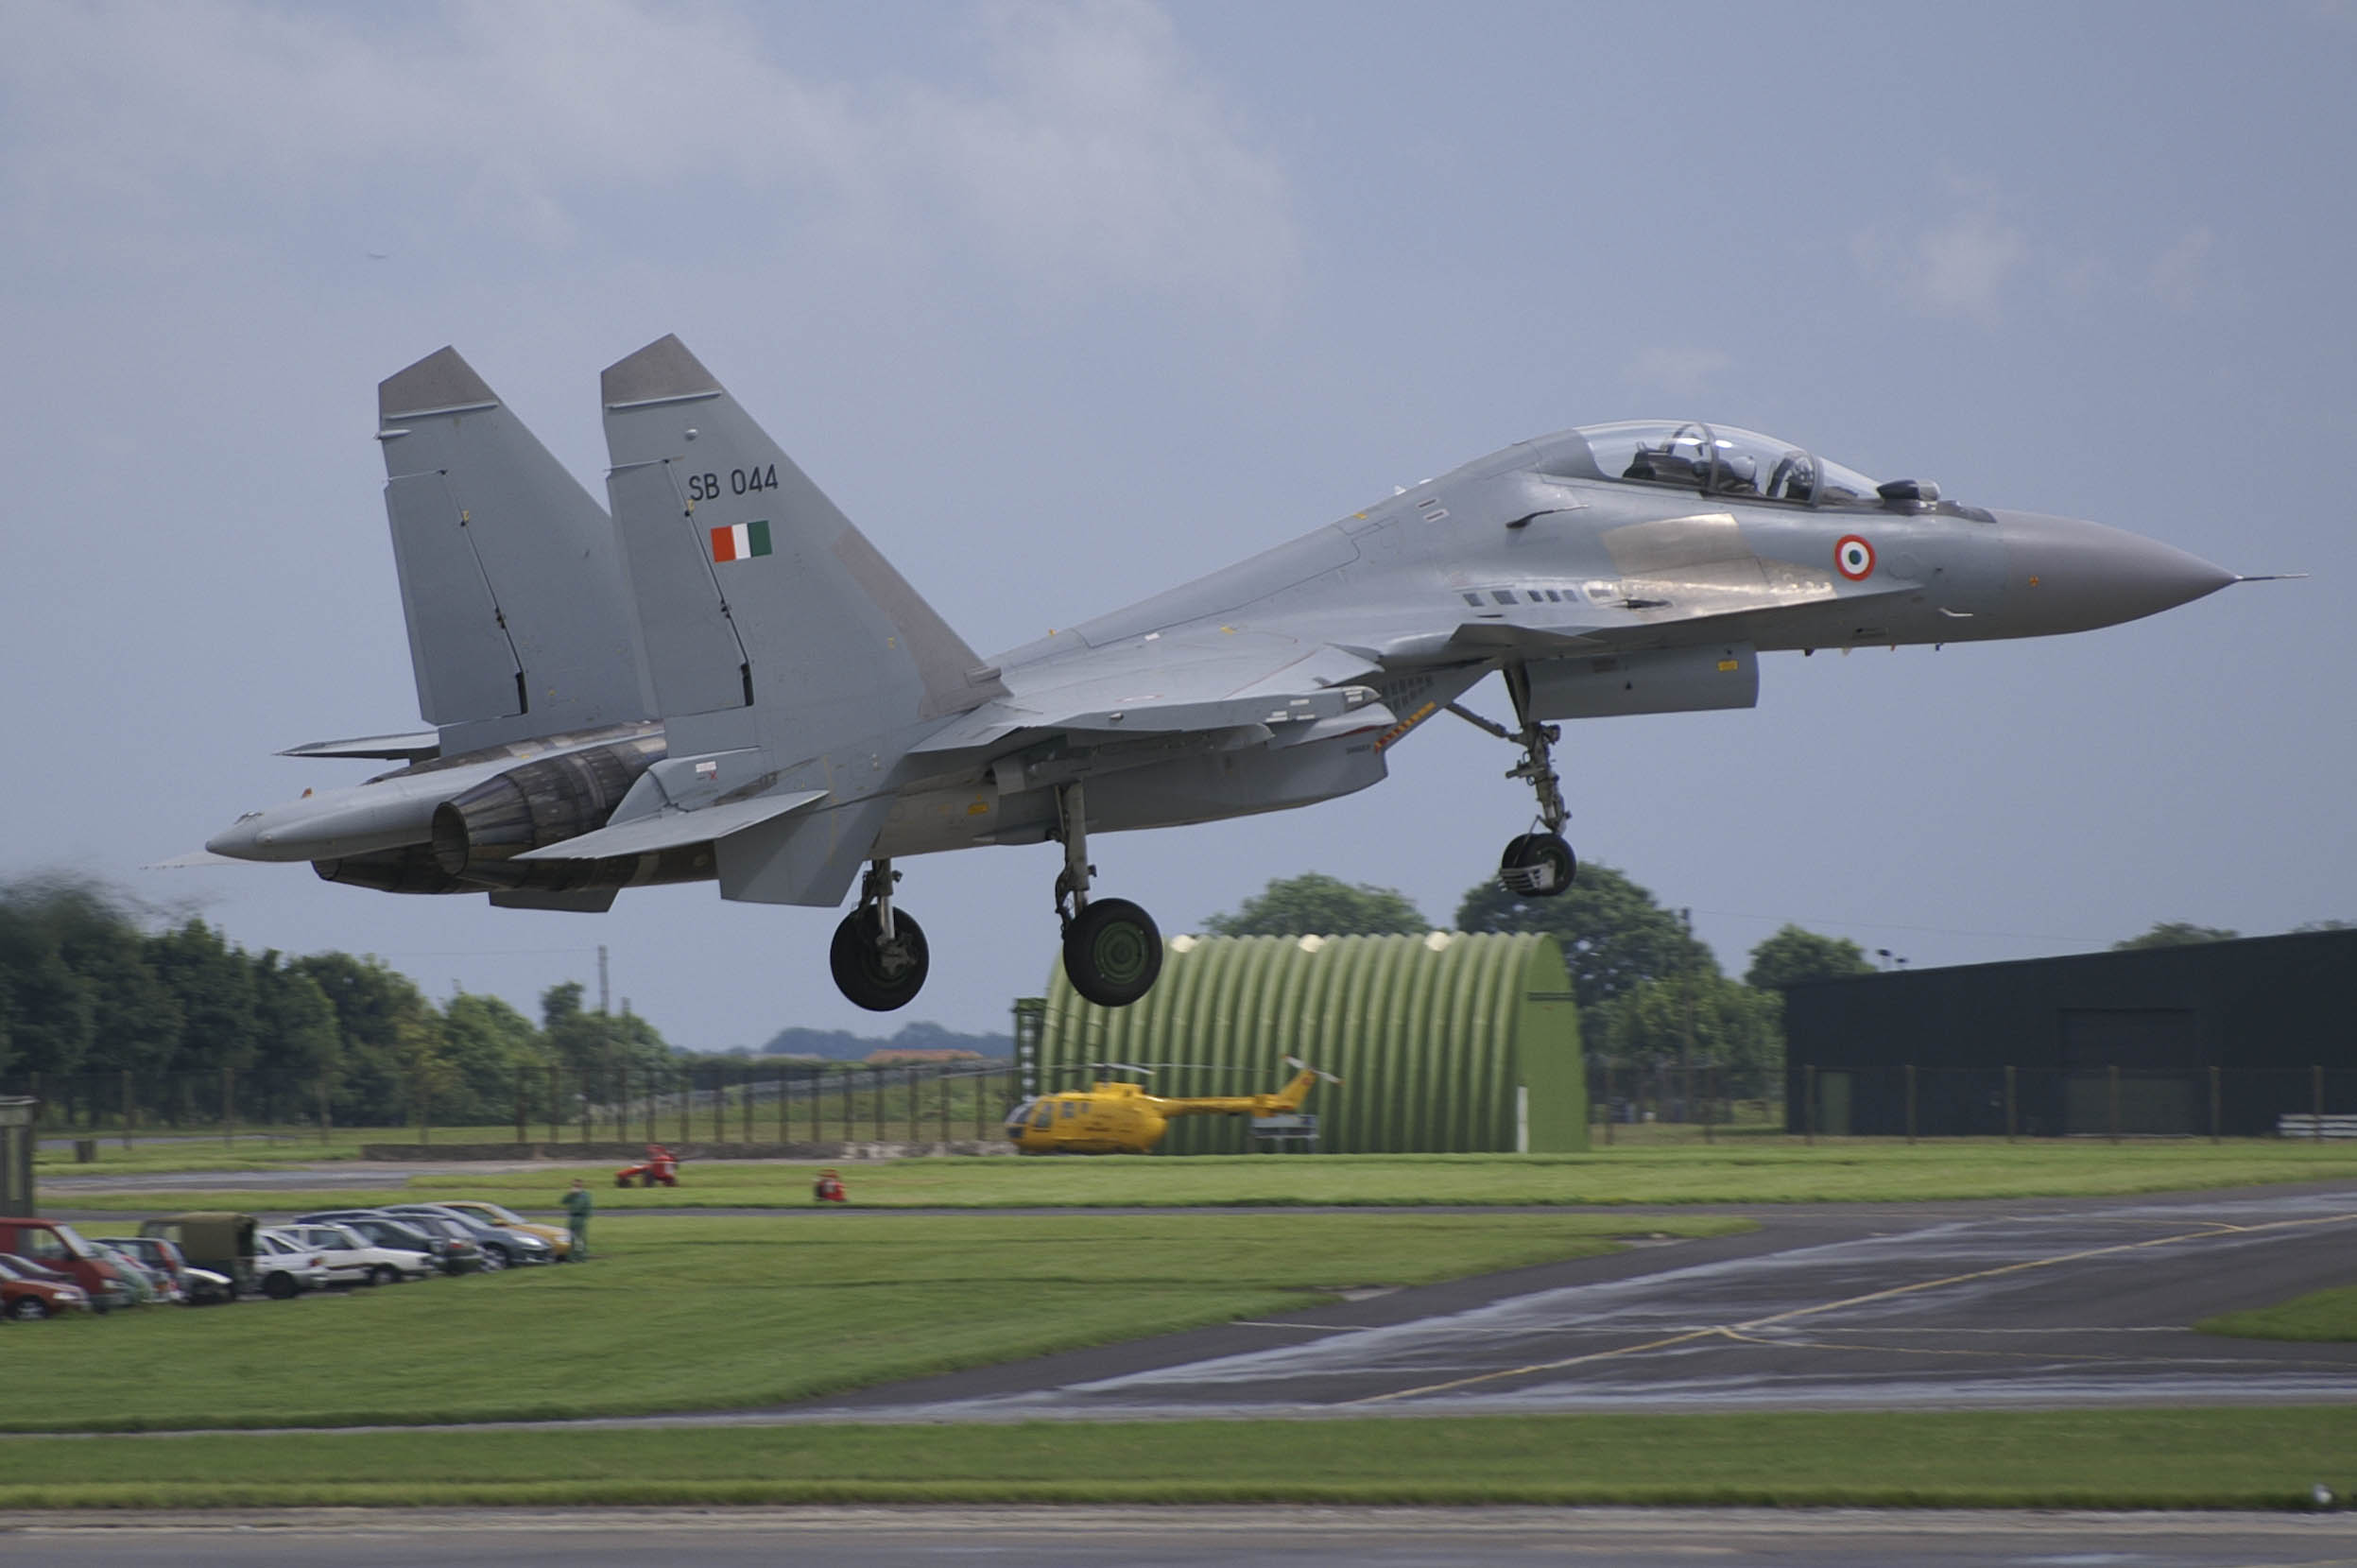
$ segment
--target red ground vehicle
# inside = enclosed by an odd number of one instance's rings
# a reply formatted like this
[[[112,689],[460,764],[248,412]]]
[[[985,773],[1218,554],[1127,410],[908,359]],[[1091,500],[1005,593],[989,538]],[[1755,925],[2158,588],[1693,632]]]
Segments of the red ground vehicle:
[[[678,1185],[676,1172],[680,1162],[665,1146],[659,1144],[649,1144],[646,1147],[647,1159],[641,1163],[623,1168],[615,1173],[615,1186],[628,1188],[635,1178],[644,1188],[661,1184],[670,1188]]]
[[[93,1310],[102,1313],[129,1300],[129,1286],[119,1279],[112,1266],[99,1257],[68,1224],[45,1219],[26,1217],[0,1217],[0,1253],[15,1254],[66,1276],[88,1295]]]
[[[845,1188],[835,1169],[829,1168],[821,1171],[814,1184],[814,1201],[842,1203],[847,1201]]]
[[[35,1275],[34,1266],[11,1256],[8,1261],[0,1261],[0,1316],[20,1320],[41,1319],[63,1311],[90,1311],[92,1304],[88,1294],[64,1277],[44,1269]]]

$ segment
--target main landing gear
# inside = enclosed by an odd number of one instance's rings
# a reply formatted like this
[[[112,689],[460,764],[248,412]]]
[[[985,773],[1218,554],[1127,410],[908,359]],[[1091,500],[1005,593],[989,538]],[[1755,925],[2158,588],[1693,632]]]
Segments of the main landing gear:
[[[1067,977],[1080,996],[1102,1007],[1125,1007],[1146,995],[1159,974],[1164,955],[1159,930],[1146,911],[1129,901],[1117,899],[1090,900],[1088,890],[1095,869],[1088,863],[1083,785],[1075,782],[1058,789],[1058,835],[1065,848],[1065,865],[1055,885],[1055,903],[1062,933],[1062,957]]]
[[[1552,759],[1552,747],[1562,738],[1559,726],[1536,722],[1528,716],[1528,681],[1520,667],[1508,667],[1505,673],[1521,724],[1519,731],[1510,731],[1452,702],[1449,709],[1484,730],[1522,747],[1522,760],[1505,776],[1528,782],[1536,794],[1539,809],[1533,830],[1509,840],[1501,858],[1498,879],[1505,890],[1523,898],[1557,897],[1570,888],[1576,874],[1576,858],[1560,831],[1569,818]]]
[[[910,916],[893,907],[892,889],[900,877],[887,859],[877,859],[863,877],[859,903],[837,927],[829,955],[832,972],[840,991],[855,1005],[872,1011],[893,1011],[913,1000],[923,985],[929,967],[929,954],[923,931]]]

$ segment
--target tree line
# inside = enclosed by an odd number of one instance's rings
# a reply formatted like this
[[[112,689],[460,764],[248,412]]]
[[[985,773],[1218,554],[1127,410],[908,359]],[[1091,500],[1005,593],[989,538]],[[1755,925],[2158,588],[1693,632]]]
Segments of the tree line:
[[[238,1081],[239,1114],[260,1120],[309,1120],[324,1105],[340,1126],[398,1125],[414,1119],[422,1103],[444,1124],[508,1122],[514,1114],[521,1086],[543,1084],[552,1064],[574,1075],[674,1070],[677,1059],[653,1025],[642,1018],[584,1010],[577,982],[546,991],[537,1022],[498,997],[461,993],[438,1006],[411,979],[375,957],[331,951],[291,957],[273,950],[249,954],[198,918],[151,928],[131,906],[90,882],[52,877],[0,884],[0,1084],[21,1091],[40,1080],[45,1094],[110,1094],[129,1073],[144,1118],[167,1122],[184,1112],[209,1117],[220,1103],[210,1086],[226,1072]]]

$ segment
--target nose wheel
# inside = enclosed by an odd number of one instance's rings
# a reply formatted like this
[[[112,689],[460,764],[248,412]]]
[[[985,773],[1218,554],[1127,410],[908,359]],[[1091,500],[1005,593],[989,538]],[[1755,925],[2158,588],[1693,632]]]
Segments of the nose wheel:
[[[1080,996],[1101,1007],[1126,1007],[1143,998],[1152,988],[1162,965],[1163,947],[1158,927],[1144,907],[1124,899],[1091,900],[1087,892],[1095,869],[1087,860],[1083,785],[1075,782],[1058,790],[1059,832],[1066,851],[1065,866],[1056,882],[1056,906],[1062,933],[1062,959],[1067,977]]]
[[[929,954],[923,931],[911,917],[894,907],[890,890],[900,878],[887,860],[877,860],[863,878],[861,901],[837,927],[831,946],[830,962],[834,979],[844,997],[870,1011],[891,1011],[905,1006],[920,991],[929,969]]]
[[[1502,887],[1521,897],[1552,897],[1567,890],[1576,875],[1576,860],[1567,841],[1556,833],[1529,832],[1509,841],[1501,859],[1498,879]]]

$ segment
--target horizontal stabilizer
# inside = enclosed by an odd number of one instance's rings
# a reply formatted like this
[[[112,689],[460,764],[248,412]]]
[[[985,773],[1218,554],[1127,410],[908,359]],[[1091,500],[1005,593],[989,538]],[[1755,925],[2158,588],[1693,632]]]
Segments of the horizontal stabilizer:
[[[440,754],[439,732],[428,732],[385,734],[309,743],[280,751],[278,756],[335,759],[342,758],[393,760],[411,762],[432,760]]]
[[[642,854],[716,840],[809,806],[825,798],[827,791],[807,791],[760,797],[686,812],[668,810],[561,841],[514,857],[518,861],[597,859]]]

